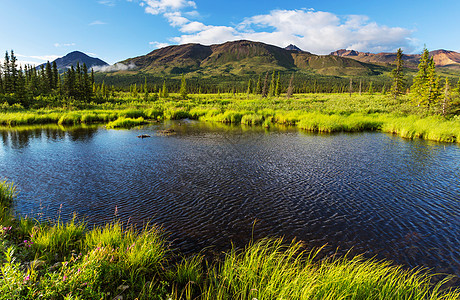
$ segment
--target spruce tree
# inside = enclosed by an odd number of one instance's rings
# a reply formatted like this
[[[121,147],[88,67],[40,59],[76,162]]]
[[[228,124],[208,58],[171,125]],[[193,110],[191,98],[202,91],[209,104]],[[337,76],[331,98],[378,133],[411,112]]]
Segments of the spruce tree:
[[[262,97],[265,98],[267,97],[268,93],[268,78],[269,74],[267,70],[265,77],[262,91]]]
[[[274,70],[272,76],[272,77],[270,85],[268,94],[270,95],[268,96],[275,96],[276,84],[276,75]]]
[[[294,72],[291,76],[291,77],[287,91],[287,95],[286,96],[288,99],[292,97],[293,93],[293,90],[294,86],[293,88]]]
[[[168,98],[169,96],[169,94],[167,89],[165,80],[164,79],[163,86],[161,92],[161,97],[164,98]]]
[[[15,51],[11,50],[10,61],[11,83],[12,91],[12,92],[16,91],[18,82],[18,70],[16,65],[17,59],[14,54],[14,52]]]
[[[148,101],[149,97],[149,93],[147,83],[147,79],[145,76],[144,91],[144,100],[147,101]]]
[[[258,80],[256,86],[256,92],[254,93],[258,94],[262,94],[262,88],[261,75],[259,75]]]
[[[252,79],[249,79],[248,84],[247,93],[248,97],[250,93],[251,94],[253,89],[252,84]]]
[[[53,61],[52,66],[52,72],[53,74],[52,79],[53,77],[52,85],[52,89],[57,89],[58,87],[58,83],[59,73],[57,67],[57,65],[55,61]]]
[[[185,76],[186,75],[182,74],[181,84],[180,91],[180,95],[184,100],[187,99],[187,88],[186,83]]]
[[[410,90],[411,98],[413,102],[416,106],[423,106],[426,101],[425,101],[428,97],[427,95],[429,90],[428,81],[428,67],[430,62],[429,53],[425,47],[422,53],[418,67],[418,72],[414,78],[413,83]]]
[[[370,95],[373,95],[374,93],[373,82],[371,81],[369,85],[369,87],[368,91]]]
[[[445,80],[444,93],[444,98],[441,107],[441,112],[443,116],[447,116],[445,115],[449,112],[448,111],[450,99],[450,86],[449,79],[447,76]]]
[[[4,88],[3,86],[4,92],[5,94],[12,93],[13,91],[13,89],[11,85],[11,81],[10,62],[10,57],[8,51],[6,51],[4,60],[3,75],[3,82]]]
[[[278,98],[281,94],[281,90],[280,75],[278,71],[277,77],[275,90],[275,94]]]
[[[393,79],[393,83],[390,90],[391,91],[391,95],[396,99],[400,96],[404,94],[406,83],[404,77],[403,67],[404,65],[403,56],[403,52],[401,48],[400,47],[397,51],[397,56],[395,61],[396,67],[396,68],[392,70],[391,75]]]

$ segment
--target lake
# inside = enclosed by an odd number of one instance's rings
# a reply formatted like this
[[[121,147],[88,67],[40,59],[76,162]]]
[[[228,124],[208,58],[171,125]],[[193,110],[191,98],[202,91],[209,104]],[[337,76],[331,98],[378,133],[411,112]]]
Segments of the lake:
[[[324,254],[362,253],[367,257],[390,260],[409,267],[424,266],[434,271],[460,275],[460,146],[453,144],[443,144],[417,140],[406,140],[384,133],[313,134],[286,127],[270,128],[233,126],[184,120],[180,122],[160,123],[130,130],[109,130],[97,126],[65,128],[54,126],[0,129],[0,176],[16,182],[20,191],[15,209],[18,213],[40,219],[57,218],[68,221],[75,212],[90,224],[102,224],[116,218],[139,226],[148,222],[160,224],[169,232],[172,245],[185,253],[199,251],[207,247],[213,251],[229,250],[232,241],[239,248],[254,238],[272,236],[303,240],[311,247],[326,245]],[[174,135],[162,135],[158,131],[169,128],[175,129]],[[150,134],[151,138],[136,138],[141,134]]]

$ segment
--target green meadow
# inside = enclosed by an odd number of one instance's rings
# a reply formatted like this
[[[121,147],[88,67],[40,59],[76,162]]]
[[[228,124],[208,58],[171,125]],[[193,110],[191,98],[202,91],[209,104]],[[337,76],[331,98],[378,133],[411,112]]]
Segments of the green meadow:
[[[133,98],[131,94],[120,92],[108,102],[96,104],[71,103],[61,108],[54,108],[31,110],[25,110],[15,107],[6,107],[0,115],[0,125],[10,126],[52,123],[62,125],[91,124],[98,123],[107,124],[107,128],[133,127],[152,121],[189,118],[202,121],[252,125],[269,127],[274,124],[281,124],[298,127],[303,130],[315,132],[344,132],[377,131],[392,133],[408,139],[418,138],[441,142],[460,142],[460,117],[454,112],[441,116],[441,107],[437,106],[430,108],[414,106],[406,95],[395,99],[387,95],[377,94],[295,94],[292,98],[280,97],[263,98],[259,95],[237,94],[191,94],[184,100],[177,94],[170,94],[167,98],[152,97],[146,99],[142,97]],[[452,105],[451,112],[457,106]]]
[[[170,248],[165,230],[151,224],[141,229],[135,229],[116,220],[103,226],[90,227],[76,217],[66,223],[59,220],[40,222],[29,218],[15,217],[12,208],[16,195],[16,187],[11,183],[5,181],[0,183],[0,299],[332,299],[415,299],[442,299],[449,300],[460,299],[459,289],[447,289],[442,287],[453,277],[447,276],[437,284],[432,283],[432,275],[421,269],[408,270],[385,261],[378,261],[361,257],[341,257],[331,256],[319,259],[318,254],[323,250],[306,251],[305,245],[299,241],[285,241],[273,238],[250,242],[244,249],[233,249],[216,257],[206,257],[201,253],[185,256]]]

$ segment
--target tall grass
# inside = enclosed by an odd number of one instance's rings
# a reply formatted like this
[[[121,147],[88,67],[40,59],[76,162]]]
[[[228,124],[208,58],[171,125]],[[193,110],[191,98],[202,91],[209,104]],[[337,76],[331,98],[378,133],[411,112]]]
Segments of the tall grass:
[[[405,138],[420,138],[443,142],[460,142],[460,119],[429,115],[436,112],[412,106],[405,96],[397,100],[387,96],[378,94],[371,95],[323,94],[297,94],[289,99],[279,97],[273,98],[263,98],[259,95],[225,94],[212,94],[190,95],[189,100],[180,100],[174,94],[169,98],[150,102],[132,98],[126,94],[121,94],[116,101],[89,105],[90,109],[69,111],[65,109],[17,111],[0,113],[0,125],[12,126],[19,125],[53,123],[66,125],[117,122],[111,125],[124,127],[137,126],[133,122],[121,120],[155,119],[179,119],[188,118],[214,122],[253,125],[262,125],[269,128],[274,123],[296,126],[304,130],[322,132],[361,131],[382,131],[400,135]]]
[[[315,261],[315,253],[302,251],[302,244],[294,242],[287,246],[283,244],[281,239],[265,239],[248,246],[246,250],[242,251],[232,250],[226,257],[223,263],[216,266],[209,275],[209,282],[202,294],[202,299],[374,299],[458,299],[460,295],[459,291],[444,292],[440,291],[442,281],[433,287],[430,283],[430,276],[420,271],[407,271],[391,265],[387,262],[381,262],[373,260],[366,260],[361,257],[347,258],[331,258],[320,261]]]
[[[146,123],[143,117],[140,117],[136,119],[121,117],[120,117],[114,121],[108,123],[106,126],[107,129],[122,128],[130,128],[136,126],[142,125]]]

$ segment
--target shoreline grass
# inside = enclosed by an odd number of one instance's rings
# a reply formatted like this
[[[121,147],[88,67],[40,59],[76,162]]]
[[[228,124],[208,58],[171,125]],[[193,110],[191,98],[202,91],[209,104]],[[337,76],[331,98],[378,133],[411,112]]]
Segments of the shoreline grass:
[[[89,228],[75,217],[66,224],[60,221],[40,223],[34,220],[22,218],[17,219],[11,214],[2,214],[0,218],[0,299],[228,299],[426,299],[437,299],[452,300],[460,298],[460,289],[441,289],[442,285],[448,281],[450,276],[435,285],[431,283],[431,275],[421,270],[404,270],[385,261],[378,261],[361,257],[331,257],[320,260],[315,258],[321,249],[308,252],[301,242],[286,243],[280,238],[263,239],[249,244],[245,249],[231,249],[222,259],[216,258],[207,262],[201,254],[184,257],[170,249],[165,232],[157,226],[147,226],[139,231],[115,221],[104,226]],[[15,195],[15,186],[3,180],[0,185],[1,207],[9,210]]]
[[[233,95],[229,94],[209,95],[190,95],[189,100],[178,100],[174,97],[151,102],[130,99],[122,102],[95,105],[85,110],[43,110],[0,113],[0,125],[11,126],[34,124],[50,124],[68,125],[102,123],[107,124],[107,128],[140,126],[145,120],[175,120],[187,118],[205,121],[268,127],[272,124],[282,124],[296,126],[300,129],[315,132],[345,132],[378,131],[390,133],[411,139],[418,138],[440,142],[460,143],[460,116],[443,117],[439,115],[432,115],[436,112],[412,106],[405,97],[397,101],[384,95],[355,95],[351,97],[341,94],[307,94],[295,95],[292,99],[278,98],[262,98],[257,95]]]

